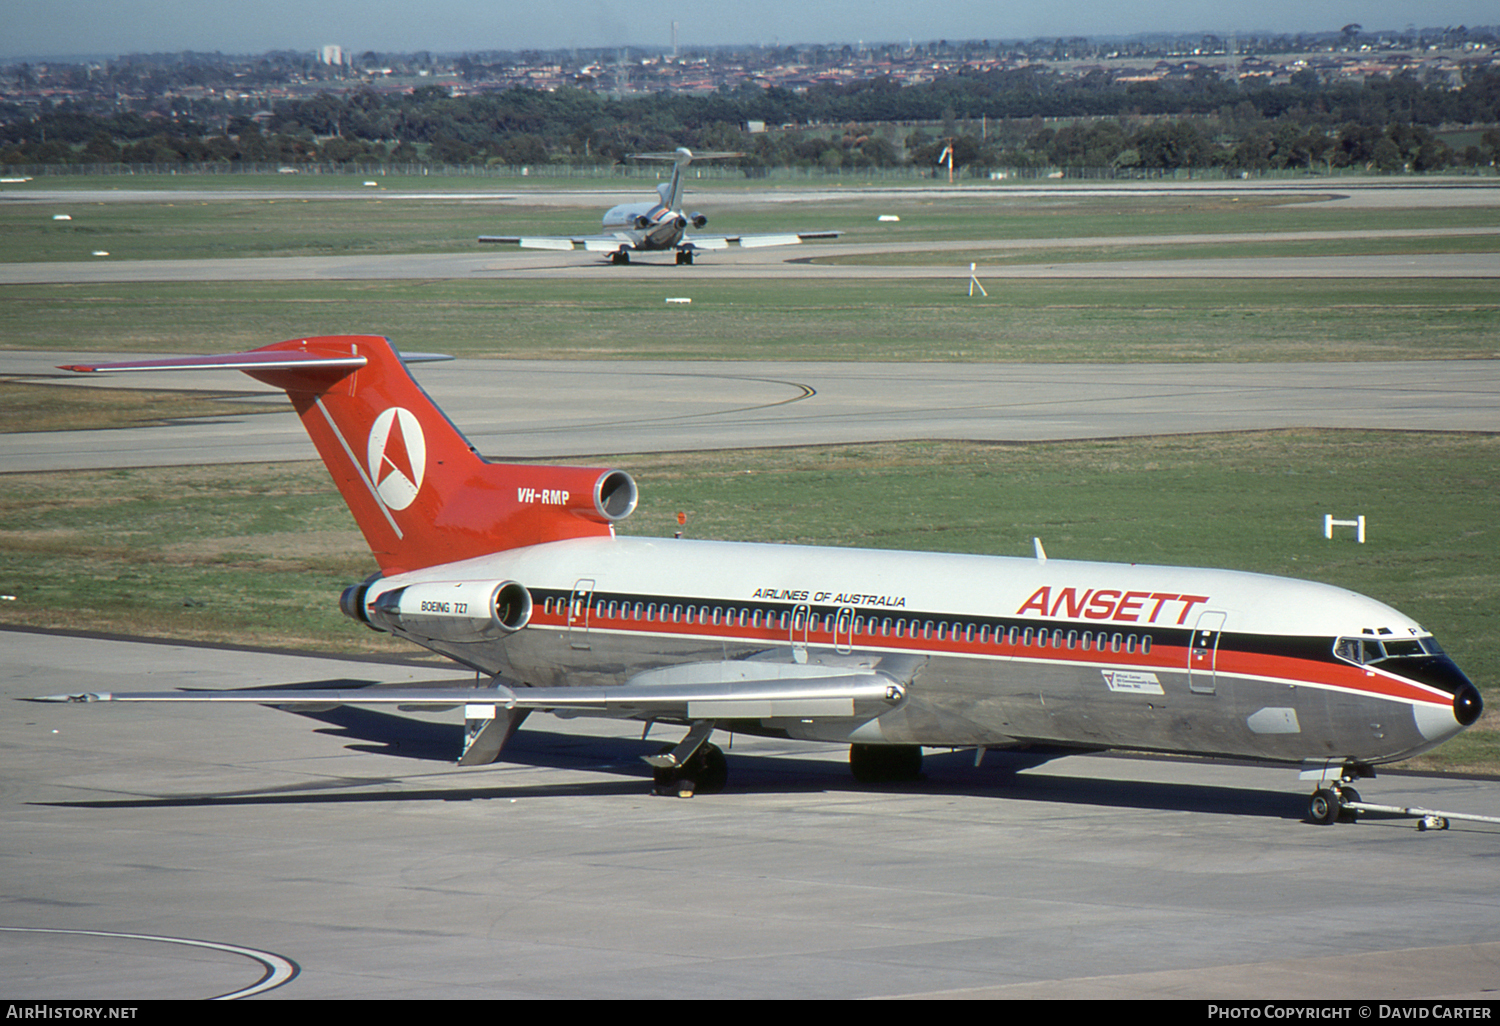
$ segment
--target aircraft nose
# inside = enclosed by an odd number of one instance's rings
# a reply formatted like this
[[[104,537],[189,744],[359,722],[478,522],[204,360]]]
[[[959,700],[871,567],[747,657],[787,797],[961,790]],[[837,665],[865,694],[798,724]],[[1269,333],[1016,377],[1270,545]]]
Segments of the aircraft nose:
[[[1483,711],[1483,699],[1477,688],[1470,683],[1466,683],[1455,693],[1453,708],[1455,718],[1461,725],[1466,727],[1471,725],[1478,720]]]

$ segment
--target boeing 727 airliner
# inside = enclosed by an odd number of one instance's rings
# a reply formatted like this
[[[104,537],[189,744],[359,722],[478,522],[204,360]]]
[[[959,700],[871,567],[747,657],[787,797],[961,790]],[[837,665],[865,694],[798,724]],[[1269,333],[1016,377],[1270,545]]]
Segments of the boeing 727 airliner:
[[[478,237],[480,243],[514,244],[524,248],[570,251],[581,245],[588,251],[608,254],[611,264],[629,264],[631,252],[674,251],[676,264],[692,265],[697,252],[728,249],[734,243],[743,248],[760,248],[798,244],[804,241],[837,238],[841,232],[828,231],[749,235],[688,235],[689,226],[698,231],[706,226],[708,217],[700,212],[685,213],[683,206],[685,169],[696,156],[686,148],[679,148],[672,154],[639,154],[635,159],[672,160],[673,168],[670,180],[657,186],[658,199],[616,205],[605,212],[601,222],[606,234],[547,237],[487,235]],[[712,159],[739,154],[725,153],[699,153],[696,159]]]
[[[490,463],[480,456],[419,387],[387,340],[370,335],[296,339],[240,354],[70,367],[82,372],[232,368],[286,390],[377,560],[379,574],[346,590],[340,604],[350,618],[453,658],[490,679],[478,688],[117,693],[50,696],[57,700],[442,705],[465,709],[464,766],[493,762],[529,712],[619,717],[685,726],[683,739],[649,760],[663,792],[708,794],[725,786],[727,762],[709,737],[717,730],[850,745],[852,770],[860,780],[900,780],[919,774],[922,747],[1078,751],[1115,749],[1235,757],[1297,766],[1318,783],[1308,813],[1318,823],[1350,817],[1354,781],[1376,765],[1428,750],[1473,724],[1483,710],[1480,694],[1424,627],[1379,601],[1327,585],[1236,571],[1051,560],[1039,548],[1035,559],[622,537],[613,528],[637,506],[635,481],[619,469]]]

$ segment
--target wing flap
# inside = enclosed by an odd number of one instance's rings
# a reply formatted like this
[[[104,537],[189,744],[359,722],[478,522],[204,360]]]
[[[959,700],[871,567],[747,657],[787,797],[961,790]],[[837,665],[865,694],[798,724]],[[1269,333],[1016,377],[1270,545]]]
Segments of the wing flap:
[[[738,241],[741,248],[760,248],[800,244],[802,240],[797,234],[783,234],[775,235],[741,236]]]
[[[838,238],[841,233],[837,231],[810,232],[735,236],[725,237],[730,242],[736,242],[743,248],[761,248],[801,244],[802,241]]]
[[[574,240],[563,238],[523,238],[517,241],[521,248],[563,251],[572,251],[574,247]]]
[[[489,243],[517,245],[522,248],[564,251],[570,251],[574,249],[575,244],[581,240],[570,237],[531,237],[509,236],[479,236],[477,241],[481,243]]]

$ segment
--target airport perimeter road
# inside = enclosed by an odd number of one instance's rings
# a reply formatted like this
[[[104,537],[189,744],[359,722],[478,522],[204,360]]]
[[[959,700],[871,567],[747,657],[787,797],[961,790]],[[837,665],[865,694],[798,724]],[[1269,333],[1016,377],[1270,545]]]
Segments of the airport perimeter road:
[[[930,439],[1030,441],[1309,427],[1409,430],[1500,431],[1500,361],[1422,361],[1382,363],[1101,365],[541,361],[461,360],[415,366],[417,379],[480,451],[494,458],[566,458],[646,452]],[[0,467],[13,471],[314,459],[311,445],[288,406],[284,414],[254,414],[136,429],[0,434]],[[266,388],[235,372],[63,376],[54,366],[83,359],[81,354],[0,352],[0,375],[110,387],[227,388],[257,395]]]
[[[1073,756],[1028,768],[993,752],[976,771],[971,753],[929,754],[923,783],[885,789],[854,784],[840,748],[734,737],[726,793],[689,799],[652,797],[642,755],[682,730],[661,726],[642,742],[639,725],[533,716],[493,767],[458,770],[459,714],[295,713],[271,709],[19,704],[12,699],[63,690],[241,686],[265,682],[402,679],[432,670],[194,647],[0,631],[0,814],[6,897],[0,919],[0,986],[8,1000],[204,998],[252,987],[268,970],[244,948],[301,971],[269,998],[846,998],[892,996],[1264,998],[1491,998],[1500,984],[1500,826],[1454,822],[1450,831],[1419,833],[1411,820],[1376,818],[1326,828],[1301,822],[1307,793],[1292,770],[1185,761]],[[1489,781],[1384,775],[1360,784],[1365,800],[1500,816],[1500,791]]]

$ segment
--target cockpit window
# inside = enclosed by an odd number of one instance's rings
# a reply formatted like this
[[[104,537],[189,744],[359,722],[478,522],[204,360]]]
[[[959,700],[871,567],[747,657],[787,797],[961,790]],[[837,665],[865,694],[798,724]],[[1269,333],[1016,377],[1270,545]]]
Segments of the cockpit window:
[[[1358,665],[1370,665],[1389,658],[1414,657],[1443,654],[1433,638],[1414,638],[1378,640],[1373,638],[1344,637],[1337,640],[1334,647],[1334,654],[1339,658]]]

